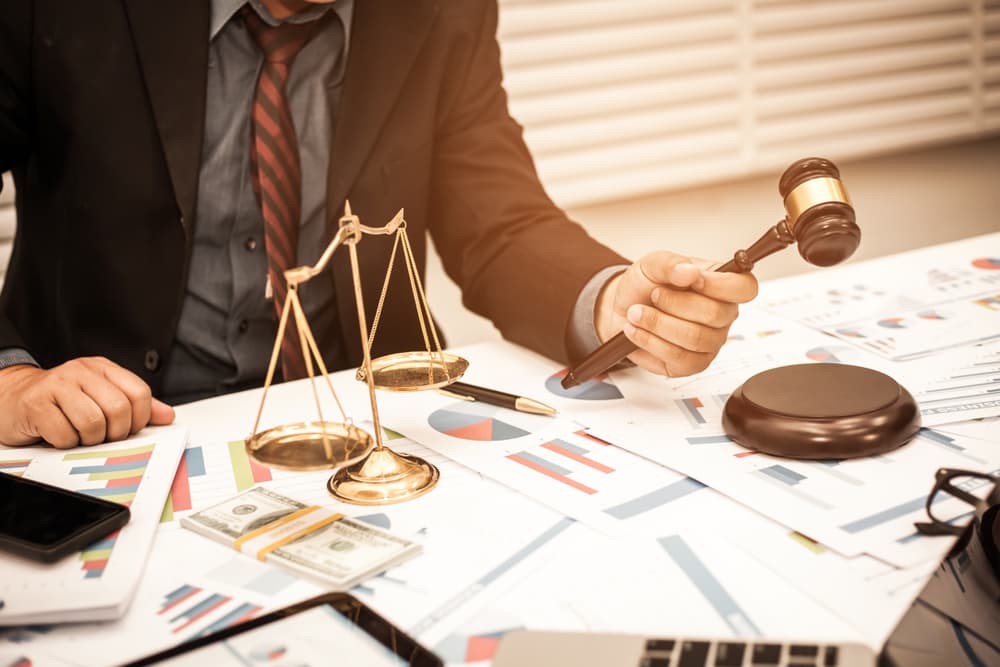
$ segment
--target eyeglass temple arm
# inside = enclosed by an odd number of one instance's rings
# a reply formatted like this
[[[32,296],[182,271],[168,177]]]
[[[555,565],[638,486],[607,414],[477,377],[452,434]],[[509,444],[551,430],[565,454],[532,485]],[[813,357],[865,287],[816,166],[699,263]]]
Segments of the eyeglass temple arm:
[[[956,477],[968,477],[988,480],[995,484],[1000,480],[991,474],[976,471],[955,469],[942,468],[937,471],[935,475],[936,480],[935,487],[932,491],[931,498],[935,495],[938,490],[943,490],[971,505],[975,506],[981,502],[981,499],[975,495],[951,483],[951,480]]]

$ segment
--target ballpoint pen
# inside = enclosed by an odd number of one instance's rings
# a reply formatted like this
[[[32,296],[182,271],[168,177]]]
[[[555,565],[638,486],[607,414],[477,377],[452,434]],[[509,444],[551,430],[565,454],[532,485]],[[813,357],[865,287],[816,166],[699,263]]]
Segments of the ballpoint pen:
[[[454,382],[437,391],[441,393],[454,396],[463,400],[476,400],[486,403],[516,410],[522,412],[548,416],[557,413],[555,409],[536,400],[461,382]]]

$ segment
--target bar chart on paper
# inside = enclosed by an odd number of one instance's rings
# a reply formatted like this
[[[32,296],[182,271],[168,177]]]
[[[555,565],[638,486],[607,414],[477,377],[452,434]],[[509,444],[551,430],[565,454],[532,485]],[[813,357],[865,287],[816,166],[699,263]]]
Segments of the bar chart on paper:
[[[197,586],[183,584],[165,595],[158,612],[162,622],[168,625],[171,633],[185,639],[204,636],[244,622],[256,616],[263,608],[259,605],[240,601],[228,595],[213,592]],[[199,623],[203,624],[195,631],[191,628]],[[210,622],[204,621],[211,618]]]
[[[1000,453],[986,441],[926,429],[901,448],[880,456],[839,461],[782,460],[740,447],[724,434],[717,417],[721,398],[710,393],[675,398],[661,388],[665,381],[634,374],[614,376],[627,397],[638,397],[630,428],[619,430],[622,447],[685,474],[787,526],[823,543],[847,557],[867,553],[902,567],[941,556],[939,543],[912,535],[914,517],[920,513],[935,469],[945,466],[991,469],[1000,467]],[[598,436],[615,432],[602,426]]]
[[[161,519],[164,522],[173,520],[174,512],[191,510],[193,507],[191,493],[191,479],[206,476],[203,446],[187,448],[182,457],[175,475]]]
[[[128,506],[132,504],[141,484],[155,446],[152,442],[135,446],[97,451],[84,450],[61,454],[61,472],[66,482],[60,485],[84,494]],[[86,579],[98,579],[103,576],[118,539],[119,530],[82,549],[78,557],[82,577]]]
[[[912,524],[924,510],[928,485],[939,466],[993,468],[1000,465],[1000,454],[991,451],[987,443],[924,429],[906,446],[883,455],[861,459],[808,461],[780,459],[763,454],[743,456],[736,445],[721,441],[690,447],[678,467],[738,500],[753,501],[755,510],[827,544],[847,556],[866,552],[901,566],[935,558],[940,550],[933,541],[915,537]]]
[[[472,630],[466,628],[449,636],[434,647],[434,651],[449,663],[463,663],[487,661],[492,660],[504,636],[511,631],[524,628],[517,617],[511,614],[506,622],[500,621],[489,628],[479,628]],[[483,623],[479,619],[474,618],[471,622]]]
[[[760,629],[741,607],[726,588],[680,535],[672,535],[658,539],[659,544],[673,562],[711,605],[736,636],[756,636],[760,634]]]
[[[124,527],[86,546],[77,553],[39,570],[36,563],[0,556],[5,577],[0,578],[0,613],[5,623],[60,622],[87,620],[102,620],[119,616],[134,592],[153,540],[156,524],[185,443],[186,431],[181,426],[150,428],[128,440],[66,450],[56,449],[46,445],[0,451],[0,465],[8,472],[129,507],[131,519]]]
[[[946,364],[947,372],[930,368],[920,375],[930,380],[921,383],[913,395],[920,409],[924,425],[932,426],[996,415],[1000,409],[1000,347],[995,344],[972,349],[968,354],[952,353],[953,363]]]
[[[504,635],[519,628],[585,632],[622,632],[662,636],[669,627],[669,634],[750,638],[776,632],[775,628],[790,625],[788,609],[795,609],[804,618],[791,624],[802,627],[827,620],[831,617],[742,551],[700,531],[690,533],[685,531],[609,545],[605,539],[586,538],[564,543],[548,562],[534,571],[515,590],[498,598],[433,647],[435,651],[452,662],[489,658]],[[832,634],[841,630],[837,626],[826,629]],[[614,564],[600,569],[598,563]],[[586,552],[590,558],[577,557]]]
[[[690,496],[703,490],[703,485],[594,436],[575,422],[541,418],[547,426],[543,438],[523,427],[517,437],[483,440],[472,438],[456,438],[450,422],[442,422],[440,409],[429,416],[427,429],[414,420],[410,435],[428,447],[563,513],[601,529],[618,534],[650,529],[670,511],[681,513]],[[494,422],[523,417],[508,410],[481,407],[474,415],[489,414]]]
[[[32,459],[28,458],[17,458],[0,462],[0,472],[16,476],[22,476],[26,470]]]
[[[172,483],[170,493],[161,516],[161,523],[171,524],[184,513],[222,501],[258,484],[273,484],[283,492],[305,500],[311,500],[317,496],[325,498],[325,483],[330,471],[304,472],[291,472],[272,469],[258,463],[248,456],[243,439],[223,442],[191,443],[185,451]]]
[[[46,651],[72,664],[79,664],[79,656],[101,656],[102,664],[119,664],[184,641],[204,636],[249,620],[269,611],[308,598],[321,592],[321,588],[267,564],[234,552],[187,531],[160,531],[134,599],[125,617],[111,624],[74,624],[53,626],[43,634]],[[35,641],[43,637],[37,633],[26,633],[18,639],[29,655]],[[15,641],[0,632],[0,649]]]
[[[675,400],[674,403],[688,421],[692,429],[701,430],[711,425],[716,429],[721,422],[721,414],[730,394],[715,394],[704,396],[692,396]]]
[[[556,553],[547,564],[537,569],[520,585],[521,597],[501,597],[489,606],[493,609],[518,609],[517,618],[528,628],[605,632],[621,632],[662,636],[668,630],[671,636],[755,637],[800,632],[805,636],[828,633],[832,636],[851,632],[828,611],[741,548],[722,539],[720,532],[693,526],[689,529],[662,531],[652,536],[628,537],[610,541],[590,533]],[[468,647],[459,640],[504,627],[502,616],[491,623],[472,618],[455,639],[454,648]],[[550,591],[565,591],[553,596]]]

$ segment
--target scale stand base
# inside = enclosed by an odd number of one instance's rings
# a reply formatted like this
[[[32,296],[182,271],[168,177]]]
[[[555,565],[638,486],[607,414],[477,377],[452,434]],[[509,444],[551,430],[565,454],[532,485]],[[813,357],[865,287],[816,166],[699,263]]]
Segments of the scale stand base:
[[[337,470],[327,483],[328,491],[337,499],[343,502],[360,505],[378,505],[402,502],[421,496],[431,490],[438,483],[439,471],[435,466],[415,456],[397,453],[385,447],[373,449],[364,459],[357,463]]]
[[[731,395],[724,408],[722,422],[726,434],[740,445],[768,454],[791,458],[825,460],[878,455],[899,447],[916,435],[920,427],[920,412],[911,394],[891,377],[871,369],[844,364],[819,363],[779,367],[752,376]]]

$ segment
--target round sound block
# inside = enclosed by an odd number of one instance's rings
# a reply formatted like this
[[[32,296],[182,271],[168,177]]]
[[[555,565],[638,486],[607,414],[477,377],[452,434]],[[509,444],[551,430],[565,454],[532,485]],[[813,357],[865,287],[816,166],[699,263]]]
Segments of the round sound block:
[[[771,369],[750,377],[729,398],[724,408],[722,422],[727,435],[743,446],[777,456],[806,459],[838,459],[874,455],[895,449],[913,437],[920,428],[920,412],[911,394],[891,377],[873,370],[852,365],[819,363],[795,365]]]

